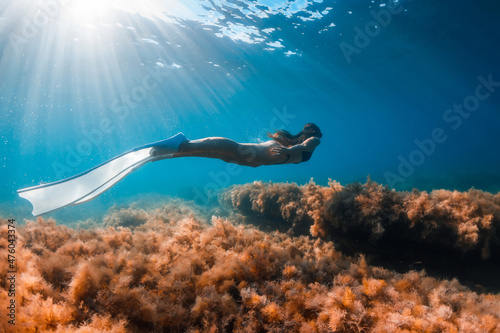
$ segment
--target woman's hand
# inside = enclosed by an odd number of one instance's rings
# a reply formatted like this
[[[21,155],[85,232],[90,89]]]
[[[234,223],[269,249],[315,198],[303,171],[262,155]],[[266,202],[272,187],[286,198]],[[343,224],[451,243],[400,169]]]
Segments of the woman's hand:
[[[272,156],[276,156],[284,154],[286,154],[288,150],[288,148],[281,146],[277,146],[272,148],[271,147]]]

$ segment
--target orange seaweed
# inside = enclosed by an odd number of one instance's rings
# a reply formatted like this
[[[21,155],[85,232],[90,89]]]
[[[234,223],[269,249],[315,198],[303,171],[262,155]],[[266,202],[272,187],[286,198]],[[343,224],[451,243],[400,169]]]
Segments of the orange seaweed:
[[[500,332],[500,295],[474,292],[456,280],[438,280],[421,271],[402,273],[371,265],[368,257],[360,256],[349,257],[338,251],[331,241],[305,236],[293,236],[279,232],[264,232],[252,226],[235,223],[233,218],[208,217],[177,201],[159,208],[146,210],[132,208],[114,209],[105,221],[114,221],[102,228],[74,229],[57,224],[54,220],[29,221],[17,229],[18,240],[16,251],[18,263],[16,328],[26,332],[162,332],[205,332],[214,331],[253,332],[257,331],[316,332]],[[298,187],[287,198],[299,198],[304,192],[311,193],[315,200],[300,199],[302,205],[284,205],[285,219],[300,216],[311,223],[327,216],[325,206],[318,205],[318,199],[327,202],[344,189],[336,185],[324,188],[309,183],[302,189]],[[473,193],[479,199],[467,211],[470,216],[494,216],[489,225],[496,223],[496,201],[488,201],[488,195]],[[391,227],[379,217],[387,208],[357,211],[368,220],[368,230],[373,231],[377,223],[383,223],[382,237]],[[6,221],[0,219],[0,265],[6,265]],[[0,280],[0,307],[5,308],[9,300],[6,282]],[[371,198],[369,204],[391,202],[379,197],[390,193],[378,188],[376,200]],[[371,184],[359,193],[347,196],[354,200],[375,185]],[[452,245],[471,239],[456,237]],[[477,221],[479,227],[487,229],[487,223]],[[437,202],[444,202],[440,192]],[[489,250],[493,253],[495,248],[491,242]],[[274,184],[273,192],[280,187]],[[0,330],[7,327],[2,322]]]

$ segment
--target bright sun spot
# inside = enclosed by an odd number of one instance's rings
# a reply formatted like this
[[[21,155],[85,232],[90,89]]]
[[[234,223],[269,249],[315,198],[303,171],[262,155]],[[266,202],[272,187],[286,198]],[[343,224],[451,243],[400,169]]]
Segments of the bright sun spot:
[[[72,18],[83,23],[89,23],[102,18],[106,16],[110,11],[113,5],[114,1],[104,0],[74,0],[69,3],[70,11]]]
[[[157,18],[164,21],[173,22],[172,16],[183,18],[183,19],[197,17],[198,11],[204,11],[199,2],[182,0],[87,0],[66,0],[67,4],[63,6],[64,17],[70,20],[74,23],[94,25],[100,21],[107,20],[116,12],[121,12],[140,16],[151,19]]]

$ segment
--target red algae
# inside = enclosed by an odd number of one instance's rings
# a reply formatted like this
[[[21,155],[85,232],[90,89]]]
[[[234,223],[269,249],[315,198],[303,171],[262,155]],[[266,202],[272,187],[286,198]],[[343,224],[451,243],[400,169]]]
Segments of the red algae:
[[[404,274],[369,264],[364,256],[349,257],[338,251],[331,241],[304,235],[294,236],[284,233],[263,231],[252,226],[235,223],[233,218],[212,217],[210,223],[193,208],[177,202],[160,208],[147,210],[127,208],[113,210],[105,219],[106,227],[89,229],[74,229],[40,218],[18,227],[17,257],[18,265],[16,329],[25,332],[253,332],[261,331],[280,332],[500,332],[500,295],[474,292],[454,279],[440,280],[429,276],[423,271],[410,271]],[[284,200],[270,193],[259,196],[255,187],[279,190],[280,184],[266,185],[259,183],[247,187],[255,201],[244,199],[246,194],[233,188],[234,196],[240,196],[241,209],[266,211],[279,206],[283,220],[302,217],[327,235],[331,233],[330,219],[321,227],[318,221],[332,213],[318,203],[335,201],[334,194],[345,189],[334,182],[327,188],[311,184],[296,188]],[[357,193],[341,196],[349,202],[360,196],[362,202],[378,203],[382,207],[371,210],[365,208],[353,213],[366,220],[367,230],[382,232],[372,239],[380,239],[391,228],[385,205],[402,200],[382,198],[388,193],[385,189],[365,189],[361,186],[350,191]],[[472,218],[493,214],[492,224],[496,217],[494,207],[480,202],[489,196],[475,193],[477,206],[468,209]],[[7,221],[0,220],[1,269],[6,269],[5,249]],[[6,308],[8,301],[6,280],[0,282],[0,307]],[[480,232],[478,237],[457,237],[450,245],[482,241]],[[442,193],[421,197],[422,193],[411,193],[425,202],[435,200],[443,203]],[[416,207],[416,216],[425,216],[425,210]],[[484,220],[477,220],[479,231],[486,225]],[[300,228],[298,220],[291,228]],[[422,227],[422,233],[433,232]],[[373,191],[379,195],[366,196]],[[254,207],[247,204],[259,201]],[[344,222],[338,220],[340,229]],[[438,209],[449,209],[444,205]]]

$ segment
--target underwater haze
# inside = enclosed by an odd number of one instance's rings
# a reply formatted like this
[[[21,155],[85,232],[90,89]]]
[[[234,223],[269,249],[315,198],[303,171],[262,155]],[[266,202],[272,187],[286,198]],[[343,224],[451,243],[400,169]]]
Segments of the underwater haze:
[[[466,190],[472,187],[492,191],[500,189],[498,142],[500,89],[498,3],[493,1],[247,1],[142,1],[58,1],[35,3],[29,1],[3,2],[0,14],[1,79],[0,94],[2,149],[2,211],[21,217],[30,215],[30,203],[18,197],[15,190],[72,176],[135,147],[183,132],[190,139],[221,135],[243,143],[266,140],[266,132],[283,129],[298,133],[306,122],[318,123],[324,135],[320,146],[308,163],[251,168],[243,167],[228,175],[223,161],[198,158],[173,159],[141,167],[95,201],[56,213],[73,218],[104,211],[113,204],[152,194],[179,196],[205,205],[219,189],[256,180],[305,183],[311,178],[323,185],[331,178],[344,183],[366,180],[366,176],[397,189],[428,189],[440,188]],[[488,86],[475,91],[485,81]],[[454,107],[465,104],[460,111]]]
[[[0,278],[0,332],[500,332],[500,38],[498,1],[444,0],[138,0],[0,0],[0,179],[0,272],[9,272],[9,278]],[[72,177],[136,147],[184,133],[187,138],[223,137],[247,144],[268,141],[267,133],[283,129],[296,134],[309,122],[319,126],[323,135],[310,160],[304,163],[251,167],[200,157],[172,158],[145,164],[92,201],[33,217],[31,203],[18,195],[17,190]]]

